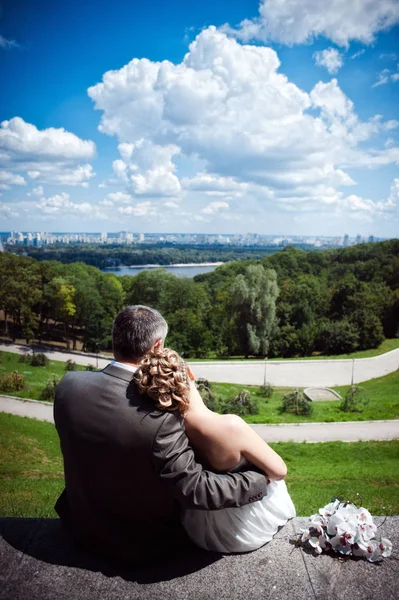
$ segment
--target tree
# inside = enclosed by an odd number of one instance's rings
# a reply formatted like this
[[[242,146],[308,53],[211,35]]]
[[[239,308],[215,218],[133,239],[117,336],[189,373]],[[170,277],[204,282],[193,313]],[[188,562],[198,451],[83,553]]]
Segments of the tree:
[[[275,333],[277,324],[276,313],[276,301],[278,294],[277,278],[275,270],[269,269],[265,270],[261,264],[248,266],[244,273],[237,276],[231,288],[231,294],[235,318],[237,325],[241,351],[247,356],[251,354],[268,354],[270,342]]]

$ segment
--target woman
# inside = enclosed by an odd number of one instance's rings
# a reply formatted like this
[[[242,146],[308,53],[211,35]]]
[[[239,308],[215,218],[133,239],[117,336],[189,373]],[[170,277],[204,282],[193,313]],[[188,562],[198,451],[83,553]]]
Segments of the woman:
[[[287,471],[285,463],[277,453],[268,446],[245,421],[236,415],[218,415],[207,408],[194,384],[194,377],[190,369],[175,351],[165,348],[146,354],[134,376],[141,393],[146,394],[154,400],[157,407],[163,410],[177,411],[184,417],[187,436],[197,456],[213,471],[224,472],[243,469],[246,462],[254,465],[265,472],[268,478],[267,495],[261,500],[245,506],[229,508],[216,511],[194,510],[185,510],[182,516],[182,522],[188,534],[195,543],[204,549],[227,553],[251,551],[268,542],[282,525],[295,515],[295,509],[284,482]]]

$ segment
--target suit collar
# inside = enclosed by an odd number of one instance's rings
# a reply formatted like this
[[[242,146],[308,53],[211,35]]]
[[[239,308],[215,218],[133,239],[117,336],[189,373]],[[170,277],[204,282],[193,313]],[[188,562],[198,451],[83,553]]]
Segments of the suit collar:
[[[103,369],[103,373],[110,376],[121,379],[129,383],[131,382],[133,377],[133,373],[126,369],[117,365],[111,363]]]

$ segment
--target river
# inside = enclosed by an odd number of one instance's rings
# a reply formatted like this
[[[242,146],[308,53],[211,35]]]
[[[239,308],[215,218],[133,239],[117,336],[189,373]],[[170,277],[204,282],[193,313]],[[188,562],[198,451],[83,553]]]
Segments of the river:
[[[136,265],[131,267],[123,265],[117,267],[102,269],[102,273],[112,273],[119,276],[126,275],[132,276],[136,275],[144,270],[152,270],[156,268],[163,268],[177,276],[193,278],[195,275],[212,272],[217,266],[224,263],[208,263],[204,264],[198,263],[200,264],[178,265],[170,265],[166,266],[158,265],[148,265],[138,266]]]

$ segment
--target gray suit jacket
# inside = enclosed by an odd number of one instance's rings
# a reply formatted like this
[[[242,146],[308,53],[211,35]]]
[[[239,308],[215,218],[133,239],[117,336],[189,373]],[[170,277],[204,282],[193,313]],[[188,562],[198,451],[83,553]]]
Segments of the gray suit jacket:
[[[65,375],[58,388],[54,404],[54,416],[63,454],[66,486],[55,507],[64,524],[75,539],[100,551],[126,558],[133,558],[149,552],[159,552],[181,542],[182,533],[179,518],[181,508],[217,509],[242,505],[261,499],[266,493],[265,475],[251,471],[218,475],[204,469],[196,461],[185,432],[183,419],[174,413],[155,410],[152,400],[139,394],[128,370],[111,364],[101,372],[72,372]]]

